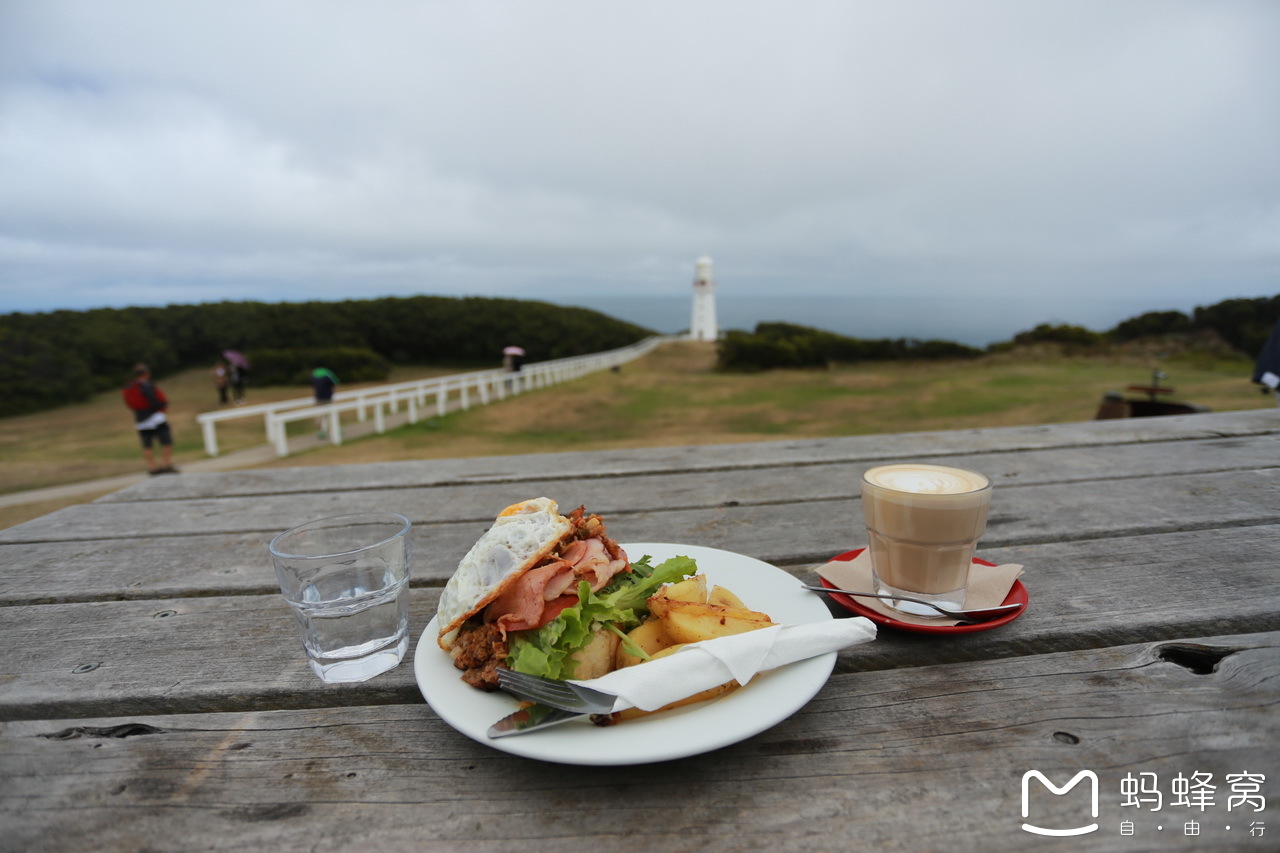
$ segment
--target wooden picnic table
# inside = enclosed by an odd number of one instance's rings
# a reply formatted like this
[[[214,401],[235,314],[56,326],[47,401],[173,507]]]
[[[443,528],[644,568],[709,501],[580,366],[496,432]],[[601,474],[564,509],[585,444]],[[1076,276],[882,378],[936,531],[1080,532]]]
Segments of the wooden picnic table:
[[[1280,413],[1261,411],[894,435],[198,474],[159,478],[0,532],[0,850],[1007,850],[1276,850],[1280,824]],[[601,513],[619,541],[687,543],[751,556],[812,583],[818,565],[865,542],[858,497],[859,474],[874,464],[922,458],[984,471],[996,484],[982,558],[1024,565],[1030,603],[1023,616],[997,629],[945,637],[882,628],[876,641],[845,650],[819,693],[791,717],[734,745],[674,760],[615,768],[551,763],[511,755],[457,733],[423,701],[411,661],[445,579],[500,508],[539,494]],[[400,511],[413,521],[412,648],[401,667],[360,685],[326,685],[311,674],[267,557],[266,541],[295,523],[348,510]],[[1048,828],[1099,827],[1065,840],[1031,835],[1027,823]],[[1083,770],[1096,776],[1099,815],[1089,815],[1087,776],[1066,787]]]

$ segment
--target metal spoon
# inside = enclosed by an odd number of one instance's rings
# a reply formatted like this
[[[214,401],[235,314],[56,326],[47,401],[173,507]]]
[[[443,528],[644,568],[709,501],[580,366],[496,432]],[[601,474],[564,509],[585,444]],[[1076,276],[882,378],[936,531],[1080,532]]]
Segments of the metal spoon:
[[[926,606],[936,611],[944,617],[967,623],[979,622],[996,616],[1000,616],[1023,607],[1022,603],[1007,604],[989,608],[963,610],[949,609],[924,600],[897,595],[876,594],[829,588],[824,586],[802,584],[802,588],[816,592],[830,594],[835,593],[849,596],[873,598],[895,601],[905,601]]]

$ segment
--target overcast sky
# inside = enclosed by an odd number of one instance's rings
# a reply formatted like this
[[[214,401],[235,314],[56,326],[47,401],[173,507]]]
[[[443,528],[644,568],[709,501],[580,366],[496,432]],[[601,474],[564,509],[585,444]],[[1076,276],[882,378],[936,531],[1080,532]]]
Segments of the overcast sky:
[[[428,2],[77,2],[0,0],[0,312],[236,300],[294,301],[414,294],[491,295],[582,302],[637,294],[685,296],[699,255],[713,256],[722,306],[741,296],[927,297],[919,306],[1018,304],[1044,319],[1098,325],[1135,313],[1280,292],[1280,2],[1105,1],[945,2]]]

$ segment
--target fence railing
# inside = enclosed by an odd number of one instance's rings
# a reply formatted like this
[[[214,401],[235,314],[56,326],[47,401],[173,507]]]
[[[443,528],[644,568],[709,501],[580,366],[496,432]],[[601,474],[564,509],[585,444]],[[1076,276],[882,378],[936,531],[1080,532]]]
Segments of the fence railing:
[[[288,424],[299,421],[324,419],[328,441],[336,445],[342,443],[342,416],[354,413],[359,422],[366,422],[373,417],[375,433],[385,432],[387,414],[396,414],[404,405],[409,423],[417,423],[430,398],[437,415],[444,416],[453,402],[464,411],[475,403],[484,405],[527,390],[544,387],[595,372],[610,369],[640,357],[674,337],[656,336],[616,350],[524,365],[520,371],[512,372],[499,368],[376,386],[336,393],[331,403],[318,405],[309,397],[248,406],[196,415],[201,427],[206,453],[210,456],[218,456],[217,424],[223,421],[248,417],[263,416],[267,441],[275,447],[278,456],[288,456]]]

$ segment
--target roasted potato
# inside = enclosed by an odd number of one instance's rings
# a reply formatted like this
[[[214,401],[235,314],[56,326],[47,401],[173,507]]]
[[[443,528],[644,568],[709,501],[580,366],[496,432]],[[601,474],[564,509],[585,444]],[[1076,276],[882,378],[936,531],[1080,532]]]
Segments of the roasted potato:
[[[741,633],[774,624],[767,614],[740,608],[709,604],[661,599],[655,597],[649,600],[650,612],[663,623],[667,635],[677,643],[699,642],[721,636]]]
[[[733,691],[740,686],[737,682],[732,680],[726,683],[674,702],[653,711],[647,711],[637,708],[630,708],[617,713],[617,718],[619,722],[669,710],[698,702],[714,699]]]
[[[730,681],[676,701],[653,711],[645,711],[638,708],[630,708],[616,714],[618,722],[668,710],[691,704],[716,698],[732,691],[740,686],[735,680]],[[664,657],[677,651],[684,644],[678,644],[664,649],[653,655],[654,658]]]
[[[650,619],[627,633],[627,638],[643,651],[652,657],[673,645],[675,641],[668,636],[661,619]],[[619,642],[614,659],[615,668],[619,669],[643,662],[643,658],[631,654],[625,645]]]
[[[667,600],[706,603],[708,599],[708,594],[705,576],[699,574],[682,581],[662,587],[654,596]]]
[[[649,619],[628,633],[626,637],[653,659],[668,656],[687,644],[766,627],[774,623],[767,614],[748,609],[737,595],[718,585],[708,591],[704,575],[696,576],[665,587],[648,599]],[[737,688],[738,682],[731,680],[725,683],[685,698],[652,712],[630,709],[614,716],[617,721],[630,719],[719,697]],[[614,667],[621,668],[644,662],[620,643],[614,655]]]
[[[707,599],[707,603],[734,608],[745,609],[749,609],[747,607],[737,595],[724,587],[717,585],[712,588]]]
[[[615,657],[621,642],[617,635],[607,629],[599,629],[594,634],[589,643],[570,657],[577,662],[572,676],[577,679],[587,679],[596,678],[606,674],[614,669]]]

